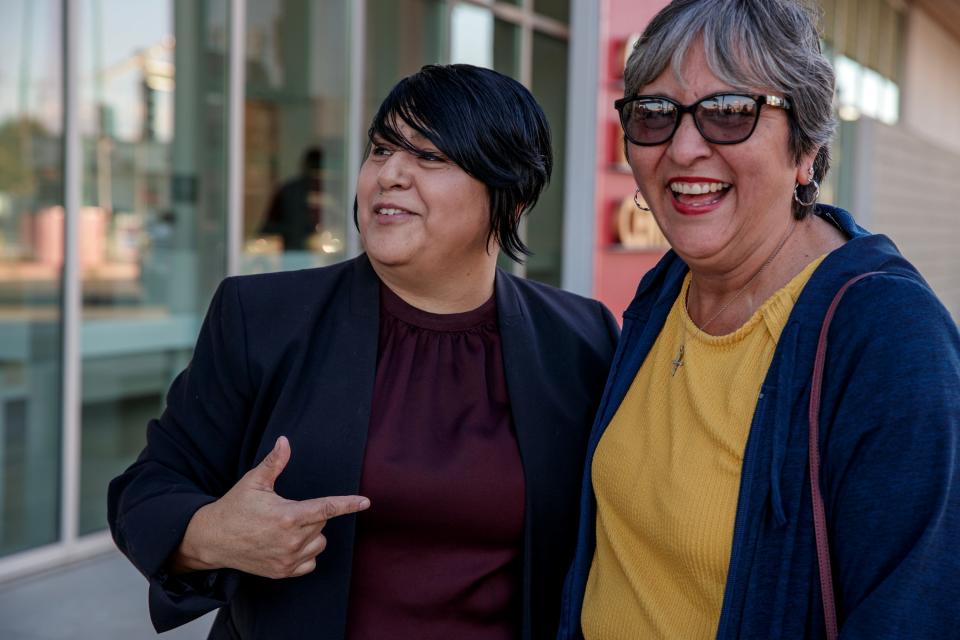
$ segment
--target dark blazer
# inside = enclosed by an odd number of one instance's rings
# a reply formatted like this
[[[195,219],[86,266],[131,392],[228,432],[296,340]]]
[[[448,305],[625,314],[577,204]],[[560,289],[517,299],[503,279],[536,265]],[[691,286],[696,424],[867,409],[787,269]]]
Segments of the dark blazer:
[[[195,510],[221,496],[270,451],[278,435],[287,435],[294,455],[275,485],[278,494],[293,500],[358,493],[376,369],[379,325],[379,281],[365,256],[322,269],[230,278],[221,283],[207,314],[189,367],[173,382],[162,417],[148,423],[147,445],[135,463],[110,484],[108,520],[117,545],[150,581],[150,614],[158,632],[172,628],[220,607],[210,638],[343,638],[345,631],[356,516],[335,518],[325,527],[328,547],[317,559],[317,570],[303,577],[273,580],[227,570],[172,576],[165,574],[166,561],[178,545]],[[523,583],[523,638],[551,638],[556,634],[563,577],[573,554],[578,514],[577,500],[588,433],[620,330],[608,310],[598,302],[497,271],[496,292],[505,371],[526,486]]]

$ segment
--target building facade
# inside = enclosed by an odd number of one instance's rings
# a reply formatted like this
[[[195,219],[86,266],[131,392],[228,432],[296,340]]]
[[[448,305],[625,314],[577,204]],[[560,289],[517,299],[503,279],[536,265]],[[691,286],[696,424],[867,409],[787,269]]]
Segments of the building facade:
[[[624,52],[665,0],[255,0],[0,0],[0,27],[5,55],[0,57],[0,581],[102,551],[111,545],[105,523],[106,482],[129,464],[143,445],[145,424],[162,409],[164,392],[188,360],[209,296],[225,275],[325,265],[361,251],[352,221],[353,187],[366,146],[366,125],[395,81],[429,63],[469,62],[506,72],[530,87],[551,121],[557,160],[553,181],[525,224],[524,234],[534,253],[524,266],[504,265],[533,278],[602,299],[619,316],[640,277],[666,249],[656,226],[632,207],[633,187],[612,102],[621,95]],[[928,277],[954,314],[960,317],[960,227],[950,216],[960,197],[960,130],[954,110],[960,96],[960,76],[948,71],[960,63],[960,1],[823,0],[824,41],[841,75],[837,109],[844,119],[835,149],[837,164],[824,198],[851,208],[867,226],[890,234]]]

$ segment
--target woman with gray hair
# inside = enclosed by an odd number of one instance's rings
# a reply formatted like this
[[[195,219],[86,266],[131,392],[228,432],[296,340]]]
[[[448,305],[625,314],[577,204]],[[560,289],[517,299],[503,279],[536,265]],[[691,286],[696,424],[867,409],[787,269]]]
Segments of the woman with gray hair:
[[[643,280],[624,316],[623,332],[591,436],[582,488],[578,550],[565,587],[560,638],[833,638],[955,637],[960,627],[960,342],[956,325],[916,269],[903,258],[890,240],[863,230],[845,210],[815,203],[829,164],[834,73],[821,51],[813,16],[794,0],[675,0],[650,22],[627,62],[624,98],[616,102],[635,181],[637,205],[649,210],[673,248]]]

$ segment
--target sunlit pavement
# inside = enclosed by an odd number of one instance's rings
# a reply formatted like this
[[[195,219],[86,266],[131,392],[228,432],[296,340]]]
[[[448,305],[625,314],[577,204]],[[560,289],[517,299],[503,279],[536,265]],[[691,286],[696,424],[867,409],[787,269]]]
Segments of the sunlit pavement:
[[[158,637],[150,623],[147,608],[147,582],[117,551],[40,575],[0,584],[0,640],[133,640]],[[159,637],[164,640],[204,640],[213,620],[213,613]]]

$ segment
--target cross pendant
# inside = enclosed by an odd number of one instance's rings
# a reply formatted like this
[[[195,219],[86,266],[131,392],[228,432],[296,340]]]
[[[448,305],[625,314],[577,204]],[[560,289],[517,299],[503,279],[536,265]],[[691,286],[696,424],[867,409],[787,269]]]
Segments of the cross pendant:
[[[680,366],[683,366],[683,362],[685,345],[681,344],[679,350],[675,359],[671,361],[673,367],[671,376],[674,376]]]

